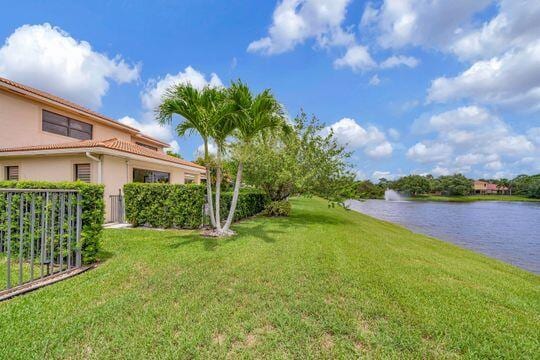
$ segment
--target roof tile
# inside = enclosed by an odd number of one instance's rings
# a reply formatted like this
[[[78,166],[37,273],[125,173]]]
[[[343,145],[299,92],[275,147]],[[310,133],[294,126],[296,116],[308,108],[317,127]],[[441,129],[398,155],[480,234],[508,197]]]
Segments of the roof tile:
[[[89,148],[105,148],[120,151],[137,155],[184,165],[190,166],[204,170],[205,167],[197,164],[144,147],[131,142],[120,140],[115,138],[104,140],[83,140],[74,142],[40,145],[6,148],[0,148],[0,153],[6,152],[10,152],[44,150],[57,150],[66,149]]]

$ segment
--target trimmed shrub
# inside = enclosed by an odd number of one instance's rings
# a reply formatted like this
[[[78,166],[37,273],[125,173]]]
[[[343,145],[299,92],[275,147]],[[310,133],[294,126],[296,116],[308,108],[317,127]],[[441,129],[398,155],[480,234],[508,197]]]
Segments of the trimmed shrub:
[[[284,217],[290,216],[291,212],[291,203],[287,200],[282,200],[278,201],[274,201],[267,204],[263,212],[264,215],[269,217],[286,216]]]
[[[104,204],[103,195],[104,187],[101,185],[84,183],[79,181],[75,182],[56,182],[34,181],[0,181],[0,188],[40,189],[75,189],[80,191],[82,203],[82,221],[81,238],[82,248],[81,253],[83,263],[88,264],[95,262],[97,254],[100,248],[100,243],[102,228],[104,220]],[[3,206],[0,211],[3,211]]]
[[[267,195],[262,192],[250,190],[240,192],[234,218],[235,221],[256,215],[262,212],[269,201]],[[222,193],[220,207],[221,220],[226,220],[227,216],[228,216],[233,194],[232,192],[225,192],[227,193]]]
[[[192,229],[201,226],[203,218],[203,207],[205,203],[205,187],[201,185],[195,185],[191,184],[185,185],[131,183],[124,185],[126,219],[135,226],[145,226],[161,228],[185,228]]]
[[[158,184],[131,183],[124,185],[126,219],[135,226],[144,226],[162,228],[180,228],[193,229],[209,223],[208,216],[203,215],[203,208],[206,201],[206,189],[205,185]],[[264,193],[251,191],[244,191],[240,193],[235,215],[235,221],[261,213],[268,199]],[[221,218],[225,220],[229,210],[232,193],[222,193],[220,206],[221,210]]]

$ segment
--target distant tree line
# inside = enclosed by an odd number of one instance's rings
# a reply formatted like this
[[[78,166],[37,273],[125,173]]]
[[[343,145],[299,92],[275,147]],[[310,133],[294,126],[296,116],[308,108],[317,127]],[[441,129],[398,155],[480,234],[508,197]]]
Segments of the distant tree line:
[[[383,198],[386,189],[392,189],[410,196],[428,195],[463,196],[474,194],[474,190],[473,186],[474,180],[458,174],[436,177],[429,175],[412,175],[404,176],[392,181],[384,178],[379,179],[378,184],[368,180],[363,180],[355,182],[355,194],[356,198],[365,199]],[[502,189],[507,188],[509,194],[519,195],[534,198],[540,198],[540,174],[535,175],[520,175],[513,179],[479,179],[481,180],[493,183]]]

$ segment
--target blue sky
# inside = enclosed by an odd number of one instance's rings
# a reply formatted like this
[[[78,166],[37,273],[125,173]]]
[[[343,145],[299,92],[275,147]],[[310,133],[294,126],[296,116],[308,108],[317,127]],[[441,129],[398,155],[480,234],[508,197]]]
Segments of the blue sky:
[[[540,173],[540,3],[536,1],[483,0],[427,1],[412,0],[367,2],[350,0],[219,1],[97,1],[11,2],[1,5],[9,10],[0,23],[0,75],[68,98],[170,142],[186,159],[193,159],[201,140],[196,137],[177,138],[171,128],[159,128],[152,119],[151,110],[166,87],[174,82],[189,81],[199,86],[226,84],[239,77],[256,90],[271,88],[292,117],[302,109],[323,121],[354,154],[352,161],[359,178],[393,177],[413,172],[439,175],[462,172],[472,177],[511,177],[521,173]]]

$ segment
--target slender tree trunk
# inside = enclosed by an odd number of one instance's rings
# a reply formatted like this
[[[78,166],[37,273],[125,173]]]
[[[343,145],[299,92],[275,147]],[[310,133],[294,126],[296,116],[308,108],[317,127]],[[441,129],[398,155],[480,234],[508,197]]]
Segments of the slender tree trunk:
[[[220,145],[218,145],[217,154],[217,158],[216,181],[216,197],[215,205],[216,207],[215,214],[216,230],[221,231],[220,207],[220,203],[221,181],[222,174],[221,163],[221,150],[222,150]]]
[[[243,162],[239,161],[236,178],[234,190],[230,208],[227,220],[224,227],[223,226],[223,231],[226,232],[228,231],[233,221],[236,208],[239,195],[239,193],[241,185],[241,180],[243,169]]]
[[[216,227],[216,223],[214,214],[213,199],[212,193],[211,174],[209,167],[209,161],[208,146],[208,142],[205,138],[204,143],[204,153],[206,169],[206,174],[207,196],[207,200],[209,208],[210,218],[211,224],[214,229]]]

